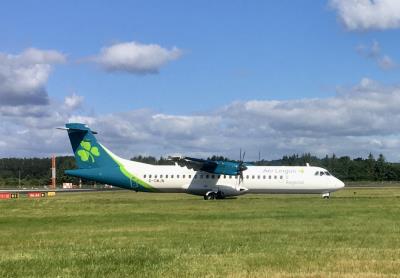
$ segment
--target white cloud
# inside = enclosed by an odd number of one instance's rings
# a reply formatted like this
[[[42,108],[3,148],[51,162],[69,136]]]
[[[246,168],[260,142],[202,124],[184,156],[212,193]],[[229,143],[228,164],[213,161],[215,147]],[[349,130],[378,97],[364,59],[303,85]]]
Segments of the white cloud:
[[[140,74],[157,73],[164,64],[177,59],[182,55],[182,51],[174,46],[172,49],[167,49],[155,44],[142,44],[134,41],[132,42],[119,43],[108,47],[103,48],[98,56],[92,59],[95,62],[108,71],[125,72],[136,74]]]
[[[240,102],[228,106],[225,110],[225,118],[241,118],[241,122],[246,123],[247,130],[254,130],[256,135],[261,136],[279,135],[283,137],[318,138],[354,136],[369,136],[377,134],[387,134],[400,133],[400,129],[387,124],[388,120],[400,119],[400,109],[396,104],[400,99],[400,88],[382,87],[366,78],[361,84],[349,90],[340,88],[337,96],[325,99],[309,99],[282,101],[257,101]]]
[[[0,106],[9,105],[17,105],[34,104],[39,105],[48,104],[49,100],[45,87],[53,64],[65,62],[65,56],[57,51],[51,50],[42,50],[30,48],[17,55],[9,55],[11,54],[0,53]]]
[[[69,154],[69,141],[65,134],[54,128],[63,126],[69,119],[74,117],[74,111],[68,108],[64,103],[51,99],[48,105],[30,105],[8,106],[0,106],[0,140],[6,144],[0,145],[0,157],[15,156],[19,157],[40,156],[48,156],[54,153],[62,153]],[[87,117],[78,117],[77,120],[87,120]]]
[[[400,121],[400,87],[383,85],[366,78],[353,88],[339,88],[336,96],[324,99],[307,99],[280,101],[274,100],[257,100],[232,103],[211,113],[190,116],[161,114],[150,111],[132,111],[127,113],[107,115],[96,117],[93,125],[107,143],[120,153],[128,157],[140,153],[149,153],[155,155],[174,153],[181,153],[205,156],[213,154],[221,154],[236,157],[239,149],[246,149],[249,158],[256,158],[259,150],[269,158],[275,158],[285,154],[308,152],[322,156],[331,153],[366,156],[370,151],[377,153],[381,152],[391,159],[399,159],[400,149],[399,139],[400,127],[392,124]]]
[[[370,30],[375,29],[382,30],[400,27],[400,1],[396,0],[330,0],[330,5],[338,11],[338,16],[341,21],[348,30]]]
[[[71,115],[65,122],[64,124],[68,122],[69,123],[84,123],[90,126],[94,123],[95,123],[95,118],[90,116],[76,115]]]
[[[80,108],[84,100],[84,97],[76,94],[77,93],[73,93],[72,95],[65,97],[64,104],[65,105],[67,109],[72,110],[76,110],[74,109]]]
[[[381,54],[381,48],[378,42],[374,40],[370,46],[362,44],[357,47],[356,49],[358,53],[362,56],[366,57],[366,58],[374,60],[381,69],[385,70],[389,70],[397,68],[397,64],[396,63],[392,58],[385,54]]]
[[[22,64],[50,64],[63,63],[67,60],[66,59],[65,55],[57,51],[53,50],[42,50],[34,48],[28,48],[19,55],[17,56],[13,56],[18,59],[19,59]]]
[[[204,157],[214,154],[219,154],[238,158],[239,148],[246,149],[247,159],[257,159],[259,150],[265,158],[277,158],[286,154],[309,152],[322,156],[333,153],[338,155],[367,156],[370,151],[376,154],[383,153],[388,159],[396,161],[400,160],[400,125],[395,124],[400,122],[400,87],[383,85],[365,77],[360,83],[350,88],[338,87],[336,96],[323,98],[288,100],[258,100],[234,102],[211,112],[206,112],[195,115],[173,115],[144,109],[103,115],[80,115],[65,109],[32,110],[27,116],[14,111],[0,111],[2,119],[0,126],[0,141],[5,142],[0,148],[2,156],[22,156],[49,155],[53,152],[71,155],[70,145],[66,134],[59,131],[54,131],[54,127],[61,126],[66,122],[84,122],[98,132],[100,141],[118,154],[128,158],[137,154],[166,155],[175,153]]]

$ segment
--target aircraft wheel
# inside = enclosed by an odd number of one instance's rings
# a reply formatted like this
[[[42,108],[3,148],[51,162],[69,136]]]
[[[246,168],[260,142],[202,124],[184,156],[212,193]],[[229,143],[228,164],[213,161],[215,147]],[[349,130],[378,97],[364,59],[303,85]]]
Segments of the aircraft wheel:
[[[215,199],[215,193],[211,192],[208,194],[204,195],[204,200],[211,200]]]
[[[224,199],[225,197],[224,193],[220,191],[218,191],[216,195],[216,198],[219,199]]]
[[[330,193],[325,193],[322,195],[323,199],[329,199],[330,197]]]

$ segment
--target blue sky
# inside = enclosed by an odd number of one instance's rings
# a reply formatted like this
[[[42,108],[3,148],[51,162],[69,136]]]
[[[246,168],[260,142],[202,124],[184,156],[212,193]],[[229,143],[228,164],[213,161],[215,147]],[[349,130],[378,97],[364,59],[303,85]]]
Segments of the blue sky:
[[[378,40],[394,56],[400,45],[400,40],[395,39],[395,34],[388,35],[381,32],[368,32],[348,33],[337,21],[336,14],[325,1],[121,1],[113,5],[90,1],[43,1],[39,3],[32,1],[5,1],[0,13],[0,35],[3,39],[1,50],[8,53],[18,53],[29,46],[44,49],[56,49],[66,54],[71,61],[56,68],[50,78],[47,87],[50,95],[61,99],[73,91],[84,95],[89,106],[99,112],[111,112],[145,107],[170,113],[188,113],[219,106],[235,100],[266,99],[291,99],[301,97],[313,97],[334,95],[337,84],[354,84],[365,76],[371,76],[385,82],[395,82],[399,73],[383,72],[371,62],[358,55],[354,50],[359,43],[369,44],[374,40]],[[100,71],[96,66],[77,64],[80,59],[97,54],[101,47],[124,41],[137,41],[143,43],[155,43],[165,47],[175,46],[185,51],[181,58],[161,69],[160,74],[140,76],[125,74],[110,74]]]
[[[399,23],[396,13],[390,23],[381,18],[388,18],[387,13],[369,23],[357,14],[357,1],[325,0],[314,0],[294,1],[284,0],[280,1],[118,1],[114,2],[84,1],[2,1],[0,12],[0,52],[6,55],[18,55],[28,48],[56,51],[65,57],[64,62],[48,62],[52,69],[42,86],[51,102],[60,104],[70,95],[80,95],[84,101],[76,111],[63,118],[67,120],[79,116],[97,118],[144,109],[163,114],[179,116],[210,115],[219,116],[218,112],[235,103],[245,103],[253,101],[292,101],[335,98],[342,88],[351,92],[364,79],[373,80],[382,91],[391,86],[397,86],[399,74],[397,63],[400,59]],[[137,73],[123,70],[115,71],[103,70],[101,63],[93,62],[94,57],[100,56],[101,49],[128,42],[136,42],[144,45],[155,44],[169,51],[175,47],[180,51],[179,57],[170,60],[157,68],[157,73]],[[214,149],[205,150],[191,146],[182,147],[178,150],[186,152],[194,148],[196,153],[213,153]],[[30,126],[11,127],[7,124],[2,124],[13,131],[32,130]],[[342,9],[347,5],[356,12],[352,14],[341,14]],[[371,10],[377,8],[368,0],[362,0]],[[388,57],[389,65],[379,66],[384,57]],[[319,151],[344,152],[333,148]],[[155,153],[177,151],[166,148]],[[25,155],[47,155],[33,151]],[[367,151],[366,147],[353,155],[362,154]],[[372,53],[374,43],[380,51]],[[291,150],[281,149],[275,156]],[[382,5],[393,0],[380,0]],[[301,148],[293,148],[299,152],[308,150]],[[60,148],[54,150],[61,153],[65,150]],[[273,148],[280,148],[273,143]]]

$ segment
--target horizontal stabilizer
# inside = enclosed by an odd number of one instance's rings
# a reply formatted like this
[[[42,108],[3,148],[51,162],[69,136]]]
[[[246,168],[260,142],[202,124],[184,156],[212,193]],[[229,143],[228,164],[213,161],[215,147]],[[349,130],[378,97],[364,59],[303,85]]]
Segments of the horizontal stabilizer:
[[[83,131],[87,132],[89,130],[87,129],[80,128],[74,127],[67,128],[65,127],[58,127],[55,129],[70,131],[68,130],[75,131]],[[92,134],[99,134],[95,131],[91,130]]]

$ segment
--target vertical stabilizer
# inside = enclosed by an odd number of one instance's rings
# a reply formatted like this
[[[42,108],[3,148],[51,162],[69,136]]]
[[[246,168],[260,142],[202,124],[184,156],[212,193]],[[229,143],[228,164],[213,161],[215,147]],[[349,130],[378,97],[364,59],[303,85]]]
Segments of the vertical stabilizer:
[[[108,167],[118,167],[118,165],[99,143],[94,135],[94,134],[98,134],[90,130],[85,124],[77,123],[67,123],[66,126],[72,147],[74,153],[77,166],[81,169],[86,169]]]

